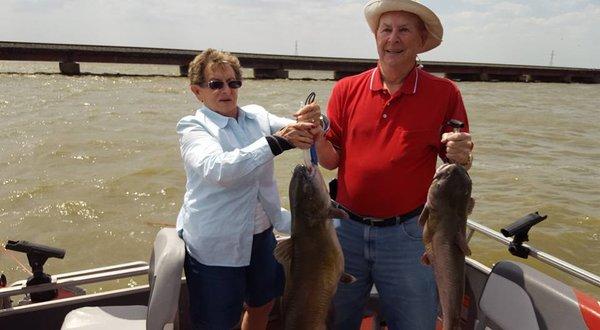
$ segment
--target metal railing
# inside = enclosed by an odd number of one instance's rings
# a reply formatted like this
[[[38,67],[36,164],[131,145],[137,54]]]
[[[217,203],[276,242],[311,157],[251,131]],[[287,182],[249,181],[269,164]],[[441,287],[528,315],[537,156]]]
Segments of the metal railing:
[[[600,277],[592,273],[546,253],[527,244],[523,244],[523,246],[530,249],[529,256],[580,279],[597,287],[600,287]],[[501,233],[487,227],[471,220],[467,220],[468,231],[467,236],[468,240],[473,236],[474,232],[478,232],[484,235],[508,246],[514,240],[504,237]]]
[[[75,272],[53,275],[51,283],[40,284],[32,286],[26,286],[26,280],[17,281],[9,287],[0,289],[0,298],[23,294],[39,292],[58,289],[64,287],[95,283],[105,281],[148,274],[149,265],[146,262],[139,261],[105,267],[86,270]]]

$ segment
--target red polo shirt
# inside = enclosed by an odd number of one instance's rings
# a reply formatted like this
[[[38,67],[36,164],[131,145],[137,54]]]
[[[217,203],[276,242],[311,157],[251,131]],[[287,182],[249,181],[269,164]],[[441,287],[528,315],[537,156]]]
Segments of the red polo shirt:
[[[457,119],[466,123],[463,131],[468,132],[467,116],[459,89],[452,81],[434,76],[416,67],[406,77],[402,86],[394,95],[390,95],[383,85],[380,71],[375,68],[354,76],[342,79],[334,87],[328,105],[328,115],[332,125],[326,136],[340,152],[337,201],[357,214],[383,218],[406,213],[425,203],[427,192],[435,171],[437,155],[443,156],[443,146],[440,142],[442,133],[453,130],[444,124],[451,119]]]

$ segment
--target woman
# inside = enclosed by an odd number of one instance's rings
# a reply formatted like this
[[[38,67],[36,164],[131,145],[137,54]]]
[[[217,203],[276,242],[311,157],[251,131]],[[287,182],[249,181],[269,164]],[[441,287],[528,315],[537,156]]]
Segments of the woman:
[[[280,203],[273,172],[273,160],[276,155],[294,147],[308,149],[313,142],[314,123],[319,117],[318,105],[313,104],[300,109],[295,115],[299,122],[275,116],[256,104],[238,108],[237,101],[238,91],[242,84],[239,59],[228,53],[208,48],[189,64],[190,90],[203,105],[194,115],[182,118],[177,126],[187,180],[184,201],[177,220],[177,228],[186,243],[185,271],[190,299],[190,313],[194,328],[211,329],[229,329],[238,324],[244,301],[248,307],[242,321],[242,329],[265,329],[274,300],[283,290],[283,272],[272,255],[276,243],[272,228],[281,224]]]

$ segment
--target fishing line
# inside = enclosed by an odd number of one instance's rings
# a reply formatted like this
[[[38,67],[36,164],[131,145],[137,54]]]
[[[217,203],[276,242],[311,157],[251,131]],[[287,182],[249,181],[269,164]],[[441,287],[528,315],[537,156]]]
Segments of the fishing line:
[[[8,256],[20,266],[20,269],[29,275],[33,275],[33,273],[25,266],[11,253],[3,246],[2,245],[2,250],[1,250],[4,254]]]
[[[145,221],[145,224],[148,225],[158,227],[175,227],[175,224],[170,223],[158,222],[149,221]]]
[[[304,161],[307,166],[311,164],[315,166],[318,164],[318,158],[315,145],[314,144],[307,150],[303,151]],[[310,92],[306,99],[304,103],[304,107],[314,102],[316,97],[316,93],[314,92]],[[302,107],[302,102],[301,105]]]

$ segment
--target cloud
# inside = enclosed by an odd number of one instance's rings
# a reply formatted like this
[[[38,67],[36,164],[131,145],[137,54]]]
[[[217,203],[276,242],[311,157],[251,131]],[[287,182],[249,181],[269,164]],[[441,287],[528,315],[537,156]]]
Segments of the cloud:
[[[507,2],[499,2],[492,5],[491,9],[498,14],[515,15],[521,15],[526,14],[531,11],[529,6],[517,3]]]
[[[600,63],[595,57],[600,43],[596,27],[600,25],[600,4],[588,1],[572,1],[568,3],[542,2],[534,0],[524,5],[511,2],[495,2],[494,4],[448,13],[442,17],[446,28],[444,46],[435,54],[437,58],[462,59],[469,61],[542,65],[548,65],[553,51],[555,56],[553,64],[563,66],[598,67]]]

